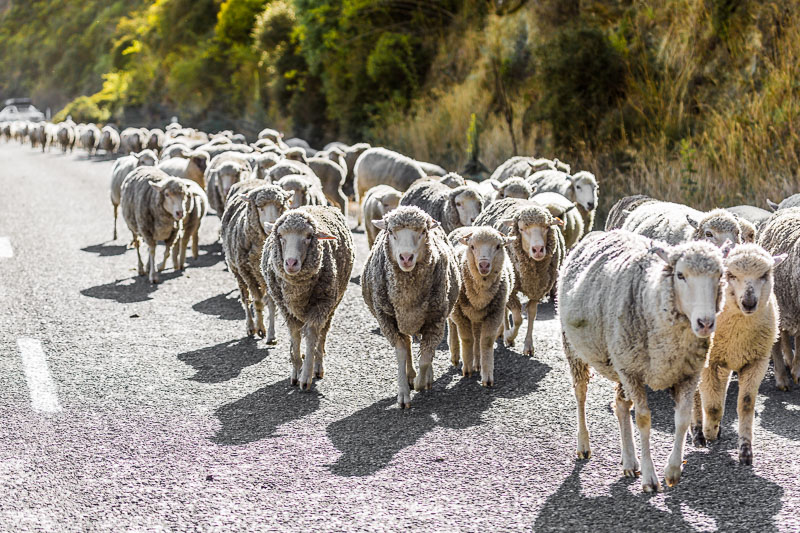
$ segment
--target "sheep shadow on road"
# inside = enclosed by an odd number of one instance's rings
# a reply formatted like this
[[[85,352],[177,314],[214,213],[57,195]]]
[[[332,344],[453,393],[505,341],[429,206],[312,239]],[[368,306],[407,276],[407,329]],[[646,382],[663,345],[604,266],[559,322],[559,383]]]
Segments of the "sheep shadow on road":
[[[245,368],[260,363],[269,355],[269,350],[263,347],[259,347],[257,339],[250,337],[229,341],[197,350],[178,354],[177,359],[191,366],[196,370],[196,374],[188,379],[204,383],[220,383],[238,377]]]
[[[710,521],[715,522],[714,531],[777,531],[774,518],[782,507],[783,490],[780,486],[754,474],[751,468],[743,468],[726,453],[716,449],[707,453],[697,452],[687,455],[687,464],[679,484],[672,488],[667,488],[662,508],[651,503],[652,496],[641,493],[638,479],[624,478],[618,470],[608,472],[609,476],[621,476],[610,487],[610,494],[594,497],[583,496],[580,474],[587,461],[577,461],[571,473],[555,493],[548,497],[533,526],[533,531],[586,531],[627,530],[642,531],[656,528],[663,531],[697,531],[695,519],[702,520],[704,526],[711,526]]]
[[[152,299],[151,294],[157,290],[159,284],[151,284],[146,276],[136,276],[134,277],[117,280],[113,282],[84,289],[80,291],[81,294],[92,298],[114,300],[120,303],[134,303],[146,301]],[[160,283],[179,277],[182,273],[174,271],[160,273]]]
[[[316,391],[302,392],[296,387],[290,386],[289,380],[285,379],[262,388],[234,402],[218,408],[215,414],[223,425],[211,440],[217,444],[228,445],[241,445],[274,436],[277,428],[282,425],[299,419],[312,413],[319,408],[320,396]]]
[[[800,441],[800,396],[797,392],[798,385],[793,385],[794,390],[786,391],[781,391],[776,388],[773,372],[769,372],[760,386],[759,396],[765,397],[763,410],[757,419],[763,428],[773,433],[795,441]]]
[[[406,411],[395,408],[396,397],[386,398],[328,426],[327,433],[333,444],[342,454],[337,461],[328,467],[334,474],[344,476],[368,476],[387,466],[398,452],[416,442],[427,433],[438,426],[454,429],[462,429],[482,424],[482,414],[488,410],[495,398],[519,398],[537,390],[540,382],[552,368],[547,365],[506,349],[497,349],[495,355],[497,359],[495,371],[496,386],[491,389],[481,388],[478,377],[463,378],[452,384],[459,370],[451,367],[448,372],[435,381],[432,391],[415,394],[412,398],[411,409]]]
[[[102,257],[123,255],[127,249],[127,245],[117,245],[109,244],[114,241],[109,241],[107,242],[88,246],[80,249],[82,251],[90,253],[94,253]]]
[[[238,290],[233,290],[226,293],[222,293],[202,301],[195,303],[192,307],[192,309],[203,314],[215,316],[223,320],[245,320],[245,312],[238,298]]]

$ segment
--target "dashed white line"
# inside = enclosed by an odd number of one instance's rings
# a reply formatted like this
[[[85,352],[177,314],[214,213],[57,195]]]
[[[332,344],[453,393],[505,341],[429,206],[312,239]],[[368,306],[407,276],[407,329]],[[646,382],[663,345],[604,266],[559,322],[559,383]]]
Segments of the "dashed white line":
[[[18,338],[17,342],[21,357],[23,369],[31,397],[32,408],[37,411],[51,413],[60,411],[61,407],[58,401],[56,387],[49,370],[45,354],[41,344],[38,340],[31,338]]]
[[[12,258],[14,254],[13,253],[13,249],[11,245],[10,239],[7,237],[0,237],[0,258]]]

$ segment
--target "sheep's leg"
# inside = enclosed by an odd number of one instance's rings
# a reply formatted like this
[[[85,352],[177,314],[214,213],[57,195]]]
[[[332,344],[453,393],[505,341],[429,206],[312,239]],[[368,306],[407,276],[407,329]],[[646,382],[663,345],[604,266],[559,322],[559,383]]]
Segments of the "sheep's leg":
[[[443,323],[440,330],[438,327],[431,330],[421,332],[420,338],[419,372],[414,382],[415,388],[418,391],[431,389],[433,384],[433,375],[432,362],[436,346],[443,336]],[[471,356],[471,347],[464,346],[464,360],[466,365],[468,354]]]
[[[322,328],[319,336],[318,347],[314,364],[314,377],[320,379],[324,378],[324,358],[326,354],[326,340],[332,321],[332,316],[331,314]]]
[[[303,328],[303,337],[305,337],[305,342],[306,350],[305,357],[303,361],[302,370],[300,378],[300,390],[310,390],[313,382],[313,376],[314,364],[317,357],[318,346],[320,334],[320,329],[319,325],[312,323],[307,323]]]
[[[472,369],[473,373],[479,373],[481,369],[481,324],[475,324],[470,321],[469,325],[472,336]]]
[[[789,349],[791,348],[788,333],[781,329],[779,341],[774,344],[772,350],[772,358],[773,358],[776,387],[780,390],[786,391],[789,390],[789,380],[785,362],[784,359],[784,343]]]
[[[752,446],[753,436],[754,408],[759,386],[768,368],[769,358],[764,358],[747,365],[739,371],[739,389],[737,410],[739,419],[738,439],[740,464],[751,465],[753,458]]]
[[[528,325],[526,337],[524,345],[523,354],[533,356],[534,354],[533,339],[533,334],[534,324],[538,308],[538,302],[530,300],[527,305]]]
[[[193,259],[197,260],[199,256],[199,227],[195,231],[192,236],[192,246],[191,250]]]
[[[504,333],[504,341],[507,347],[511,347],[513,346],[522,321],[521,304],[517,296],[515,295],[509,299],[507,306],[512,315],[512,321],[509,325],[507,317],[506,320],[506,326]]]
[[[694,393],[693,398],[692,419],[690,432],[695,446],[706,446],[706,441],[703,432],[703,414],[701,394],[700,394],[699,387]]]
[[[633,402],[626,397],[624,390],[621,384],[617,383],[615,389],[615,413],[617,417],[620,430],[622,457],[622,467],[624,476],[629,477],[636,477],[640,472],[640,466],[636,454],[636,450],[634,442],[631,412]]]
[[[460,360],[460,338],[456,323],[452,319],[448,319],[448,345],[451,356],[451,363],[454,367],[457,366]]]
[[[795,384],[800,383],[800,357],[797,350],[792,350],[791,340],[792,336],[786,334],[786,340],[783,345],[783,351],[786,359],[791,368],[791,374]],[[780,337],[783,343],[783,336]]]
[[[639,431],[641,444],[641,480],[643,492],[657,492],[661,491],[661,485],[655,471],[655,467],[651,453],[651,412],[648,405],[645,386],[631,380],[626,376],[619,374],[626,394],[633,402],[635,410],[636,422]],[[683,436],[684,440],[690,416],[687,416]]]
[[[474,370],[475,347],[471,324],[465,324],[465,326],[471,326],[462,328],[459,333],[463,363],[462,370],[462,374],[465,378],[471,376]]]
[[[246,285],[249,295],[249,299],[254,308],[254,323],[252,329],[253,332],[262,338],[266,336],[263,315],[263,310],[264,304],[263,300],[264,296],[264,288],[256,274],[254,274],[249,264],[245,264],[238,270],[237,277],[241,277]]]
[[[186,253],[189,242],[191,236],[187,234],[181,236],[180,241],[180,246],[179,263],[176,267],[177,270],[184,270],[186,263]]]
[[[275,321],[276,307],[274,301],[269,294],[265,292],[263,298],[268,310],[268,326],[266,340],[267,343],[272,345],[277,343],[275,331]]]
[[[138,239],[134,239],[133,244],[135,248],[137,256],[137,271],[139,276],[145,276],[145,270],[140,251],[140,243]],[[148,268],[149,271],[149,265]]]
[[[411,378],[407,371],[409,366],[407,362],[411,360],[411,338],[406,335],[400,334],[399,340],[395,346],[398,369],[398,391],[397,401],[398,405],[401,409],[410,408],[410,384]]]
[[[571,346],[562,331],[562,341],[566,357],[569,364],[577,407],[577,422],[578,426],[577,443],[577,455],[578,459],[589,459],[591,455],[585,408],[588,384],[590,376],[589,366],[584,362],[578,359]]]
[[[675,432],[673,449],[665,469],[665,480],[668,486],[672,486],[678,483],[680,479],[682,471],[684,450],[688,428],[691,421],[691,412],[694,399],[694,393],[697,388],[697,377],[690,378],[674,386],[675,415]]]
[[[303,359],[300,353],[302,336],[301,337],[302,323],[290,317],[287,317],[287,324],[290,334],[290,360],[292,364],[291,381],[290,379],[291,385],[298,385],[298,377],[300,374],[303,363]]]
[[[699,389],[702,401],[703,415],[703,432],[704,438],[708,441],[713,441],[718,438],[720,430],[720,426],[724,412],[724,404],[730,375],[730,371],[722,368],[715,364],[711,364],[703,369]]]
[[[496,335],[498,328],[496,322],[488,322],[480,326],[480,337],[478,346],[480,347],[480,361],[481,383],[484,387],[494,387],[494,347]]]
[[[172,246],[171,253],[172,258],[173,270],[177,271],[182,269],[181,264],[179,264],[181,239],[176,239]],[[166,254],[165,256],[165,262],[166,264]],[[165,264],[161,268],[163,269],[165,266]]]
[[[118,237],[117,229],[118,211],[118,205],[114,205],[113,207],[114,213],[113,235],[113,240],[116,240]]]
[[[248,336],[253,336],[255,333],[255,329],[253,317],[251,309],[251,305],[250,293],[247,284],[238,271],[231,269],[237,282],[240,293],[240,300],[246,315],[246,331]]]
[[[155,284],[159,282],[159,278],[158,273],[156,269],[156,242],[148,243],[148,249],[149,257],[148,261],[149,273],[149,279],[151,283]]]

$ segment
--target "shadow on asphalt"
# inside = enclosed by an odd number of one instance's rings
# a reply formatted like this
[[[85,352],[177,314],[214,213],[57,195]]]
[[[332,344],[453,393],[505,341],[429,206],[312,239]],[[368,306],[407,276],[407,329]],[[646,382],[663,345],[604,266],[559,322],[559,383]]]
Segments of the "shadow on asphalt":
[[[202,301],[195,303],[192,307],[192,309],[203,314],[215,316],[224,320],[245,320],[245,312],[238,298],[239,296],[238,290],[233,290],[226,293],[222,293]]]
[[[187,250],[187,268],[208,267],[212,266],[224,261],[224,256],[220,242],[213,244],[199,245],[200,254],[196,260],[191,257],[191,246],[190,244]]]
[[[335,447],[342,452],[340,458],[328,467],[334,474],[344,476],[369,476],[386,466],[399,451],[411,445],[437,426],[455,429],[462,429],[482,424],[482,416],[496,398],[517,398],[525,396],[537,390],[540,382],[552,368],[528,357],[501,348],[496,350],[495,387],[489,390],[480,386],[479,377],[463,378],[452,384],[460,370],[450,367],[449,371],[434,382],[433,390],[412,395],[411,410],[396,409],[396,397],[386,398],[328,426],[327,433]]]
[[[92,245],[81,249],[82,251],[97,254],[101,257],[123,255],[126,251],[128,246],[122,245],[115,245],[104,243]]]
[[[151,294],[156,291],[159,285],[164,282],[181,276],[181,272],[171,271],[160,272],[160,283],[155,285],[150,283],[147,276],[136,276],[132,278],[127,278],[85,289],[79,291],[82,295],[94,298],[114,300],[120,303],[133,303],[145,301],[152,299]]]
[[[594,497],[585,497],[582,492],[580,474],[587,461],[577,461],[571,473],[556,492],[547,499],[533,527],[533,531],[585,531],[604,530],[611,526],[616,529],[645,531],[656,528],[661,531],[697,531],[696,526],[687,521],[684,513],[704,516],[704,525],[715,531],[777,531],[773,518],[781,510],[783,490],[780,486],[754,474],[751,468],[742,467],[724,451],[712,449],[709,453],[696,452],[686,456],[687,464],[679,484],[672,488],[667,488],[664,503],[666,510],[649,503],[653,497],[640,492],[640,479],[623,478],[618,470],[608,472],[608,476],[621,476],[609,488],[610,494]],[[705,522],[715,521],[715,528]]]
[[[241,371],[248,367],[259,363],[269,355],[269,350],[263,347],[259,347],[257,339],[250,337],[226,342],[193,351],[178,354],[177,359],[191,366],[196,370],[196,374],[188,379],[204,383],[218,383],[230,380],[240,375]]]
[[[301,392],[298,387],[291,386],[288,378],[262,388],[232,403],[221,407],[214,413],[223,425],[211,440],[220,445],[241,445],[274,436],[277,427],[299,419],[312,413],[319,408],[320,396],[313,388],[310,392]]]
[[[763,410],[760,414],[760,425],[765,429],[776,434],[795,441],[800,441],[800,397],[797,392],[798,385],[792,383],[793,389],[789,391],[781,391],[776,388],[774,374],[770,368],[770,371],[762,382],[759,391],[759,395],[765,397]],[[758,453],[757,442],[754,447],[754,455]]]

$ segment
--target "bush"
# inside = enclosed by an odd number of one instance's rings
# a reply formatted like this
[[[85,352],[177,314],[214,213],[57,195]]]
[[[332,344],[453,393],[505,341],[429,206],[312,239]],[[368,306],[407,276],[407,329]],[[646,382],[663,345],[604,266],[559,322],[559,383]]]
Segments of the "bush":
[[[106,122],[110,116],[109,110],[101,109],[89,96],[80,96],[68,104],[54,116],[53,121],[57,123],[65,120],[67,116],[71,116],[72,120],[79,123],[84,122],[101,123]]]

